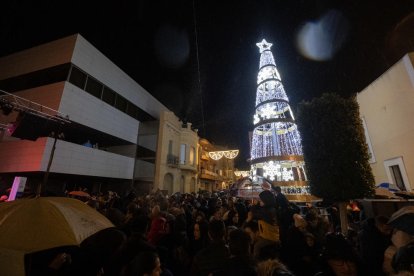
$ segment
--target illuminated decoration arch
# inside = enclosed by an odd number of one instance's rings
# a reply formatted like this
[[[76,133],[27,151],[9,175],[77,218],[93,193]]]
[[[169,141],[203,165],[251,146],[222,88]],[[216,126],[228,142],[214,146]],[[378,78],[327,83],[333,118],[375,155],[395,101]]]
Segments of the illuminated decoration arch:
[[[228,150],[230,151],[225,151],[223,152],[224,156],[228,159],[234,159],[236,156],[237,158],[237,156],[239,152],[239,150]]]
[[[223,156],[223,152],[221,151],[217,151],[215,152],[209,152],[209,157],[214,160],[218,160],[222,158]]]
[[[238,177],[248,177],[250,175],[250,171],[234,171],[234,174]]]
[[[227,151],[216,151],[210,152],[208,153],[210,158],[214,160],[220,160],[223,156],[228,159],[233,159],[238,156],[239,150],[229,150]]]

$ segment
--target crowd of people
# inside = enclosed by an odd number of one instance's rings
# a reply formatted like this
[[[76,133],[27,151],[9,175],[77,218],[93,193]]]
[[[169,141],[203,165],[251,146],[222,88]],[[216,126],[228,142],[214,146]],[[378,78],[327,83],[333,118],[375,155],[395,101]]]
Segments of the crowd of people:
[[[85,240],[80,247],[62,247],[26,255],[27,275],[211,275],[310,275],[314,276],[337,275],[414,275],[414,224],[410,227],[397,222],[401,214],[390,217],[380,216],[365,219],[346,236],[340,232],[337,214],[332,212],[327,216],[322,215],[318,208],[310,206],[301,210],[296,204],[289,202],[276,186],[274,191],[263,191],[256,200],[231,197],[227,194],[217,194],[199,193],[165,195],[159,190],[144,196],[137,196],[132,192],[123,198],[112,193],[98,198],[92,198],[84,202],[106,216],[115,226],[101,231]],[[398,212],[414,212],[414,206],[407,206]]]

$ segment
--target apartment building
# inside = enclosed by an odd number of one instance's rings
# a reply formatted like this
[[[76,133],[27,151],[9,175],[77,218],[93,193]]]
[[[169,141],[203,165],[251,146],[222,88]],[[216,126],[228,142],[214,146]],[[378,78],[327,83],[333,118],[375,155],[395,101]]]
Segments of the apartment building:
[[[198,192],[197,178],[198,174],[198,142],[199,138],[196,130],[192,129],[192,124],[188,122],[182,122],[179,118],[175,116],[173,112],[164,111],[161,114],[159,122],[159,133],[156,169],[155,178],[155,187],[170,195],[177,192],[184,193]]]
[[[199,140],[199,186],[201,190],[205,190],[210,192],[219,190],[228,189],[231,184],[235,182],[236,178],[234,171],[234,158],[238,155],[234,156],[233,154],[232,158],[227,158],[221,154],[218,156],[211,153],[234,152],[238,152],[238,150],[229,150],[222,146],[217,145],[213,144],[206,139],[203,138]],[[211,158],[216,156],[218,158]]]

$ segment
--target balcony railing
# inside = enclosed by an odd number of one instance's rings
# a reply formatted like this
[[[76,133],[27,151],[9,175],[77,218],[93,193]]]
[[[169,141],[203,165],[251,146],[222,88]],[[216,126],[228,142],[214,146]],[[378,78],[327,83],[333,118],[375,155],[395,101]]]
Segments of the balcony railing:
[[[167,165],[171,166],[176,167],[179,165],[179,160],[178,156],[172,155],[173,154],[168,154],[167,157]]]

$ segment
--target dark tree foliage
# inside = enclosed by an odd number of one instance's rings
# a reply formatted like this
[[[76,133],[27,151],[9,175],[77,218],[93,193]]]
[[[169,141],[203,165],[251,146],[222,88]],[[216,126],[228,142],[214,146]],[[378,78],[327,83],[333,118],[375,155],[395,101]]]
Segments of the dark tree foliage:
[[[302,138],[302,143],[307,172],[312,194],[325,199],[337,202],[373,196],[374,188],[374,178],[368,161],[369,157],[362,124],[360,117],[358,104],[355,97],[343,98],[336,94],[325,94],[308,102],[299,103],[296,121]]]

